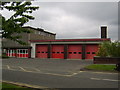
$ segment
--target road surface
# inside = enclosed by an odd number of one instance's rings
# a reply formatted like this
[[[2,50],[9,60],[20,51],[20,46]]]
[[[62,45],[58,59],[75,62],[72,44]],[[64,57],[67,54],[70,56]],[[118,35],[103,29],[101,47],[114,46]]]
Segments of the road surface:
[[[92,62],[88,61],[81,61],[75,60],[77,61],[70,60],[66,61],[62,60],[48,60],[30,59],[5,59],[7,60],[3,60],[2,71],[2,75],[3,75],[2,79],[5,81],[9,81],[17,83],[21,83],[30,85],[43,87],[46,88],[118,88],[118,73],[102,72],[81,71],[80,72],[80,68],[84,67],[86,65],[92,64]]]

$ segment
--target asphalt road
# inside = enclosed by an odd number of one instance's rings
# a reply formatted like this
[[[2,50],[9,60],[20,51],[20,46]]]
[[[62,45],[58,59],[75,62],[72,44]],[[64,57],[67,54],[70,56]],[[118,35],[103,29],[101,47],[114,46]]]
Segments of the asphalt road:
[[[80,68],[84,67],[86,65],[92,64],[92,62],[91,61],[87,61],[69,60],[58,60],[42,59],[44,60],[36,59],[4,59],[3,62],[2,71],[2,75],[3,75],[2,79],[6,81],[10,81],[14,82],[27,84],[39,86],[49,88],[118,88],[118,74],[116,73],[94,72],[84,71],[80,71]]]

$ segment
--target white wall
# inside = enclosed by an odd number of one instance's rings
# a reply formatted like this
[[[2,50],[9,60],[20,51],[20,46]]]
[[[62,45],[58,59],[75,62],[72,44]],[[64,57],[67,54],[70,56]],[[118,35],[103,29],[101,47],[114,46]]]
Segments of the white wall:
[[[36,44],[35,43],[31,43],[32,48],[31,51],[31,58],[35,58],[36,54],[35,56],[36,48]]]

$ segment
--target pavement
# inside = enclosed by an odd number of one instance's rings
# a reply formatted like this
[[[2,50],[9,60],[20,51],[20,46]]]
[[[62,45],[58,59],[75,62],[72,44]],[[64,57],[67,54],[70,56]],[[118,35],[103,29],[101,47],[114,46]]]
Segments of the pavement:
[[[38,87],[45,88],[118,88],[118,81],[119,83],[118,77],[118,73],[99,72],[85,71],[80,71],[80,69],[87,65],[93,64],[92,61],[71,60],[50,59],[22,59],[16,58],[18,59],[12,58],[10,59],[3,59],[2,64],[2,72],[3,78],[2,76],[3,81],[11,82],[16,83],[22,85],[27,85],[35,88],[35,85],[37,89]]]

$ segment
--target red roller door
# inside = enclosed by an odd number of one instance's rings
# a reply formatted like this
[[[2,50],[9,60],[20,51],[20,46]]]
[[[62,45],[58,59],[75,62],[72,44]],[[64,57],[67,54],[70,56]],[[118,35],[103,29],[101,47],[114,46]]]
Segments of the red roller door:
[[[59,58],[63,59],[64,57],[64,45],[52,45],[52,58]]]
[[[98,50],[98,45],[86,45],[86,59],[93,59],[93,58],[96,54],[96,53]]]
[[[68,45],[68,58],[71,59],[82,59],[82,45]]]
[[[39,58],[47,58],[48,56],[48,45],[36,45],[36,57]]]

